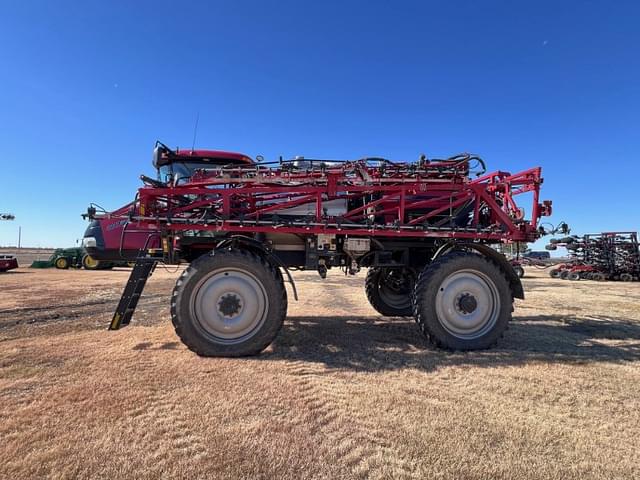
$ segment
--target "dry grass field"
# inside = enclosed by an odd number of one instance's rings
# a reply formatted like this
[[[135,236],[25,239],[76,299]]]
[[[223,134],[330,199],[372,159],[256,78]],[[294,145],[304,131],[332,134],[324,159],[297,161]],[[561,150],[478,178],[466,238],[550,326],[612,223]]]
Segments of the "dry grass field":
[[[332,271],[325,282],[312,272],[296,274],[301,301],[290,300],[289,317],[277,341],[259,357],[243,359],[205,359],[192,354],[177,339],[169,322],[168,297],[177,273],[158,269],[151,279],[131,326],[113,333],[105,330],[129,271],[41,271],[22,268],[0,276],[0,478],[306,478],[603,479],[640,477],[640,284],[552,281],[544,272],[529,270],[524,281],[528,299],[517,302],[514,322],[497,349],[471,353],[448,353],[433,349],[422,339],[412,319],[382,318],[365,301],[362,275],[348,278]]]

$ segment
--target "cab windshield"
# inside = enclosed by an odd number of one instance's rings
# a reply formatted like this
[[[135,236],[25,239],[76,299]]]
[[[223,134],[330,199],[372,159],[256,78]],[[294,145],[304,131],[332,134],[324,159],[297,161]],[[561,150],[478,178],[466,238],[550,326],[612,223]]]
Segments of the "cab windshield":
[[[160,167],[158,171],[158,179],[163,182],[168,183],[173,177],[176,184],[183,183],[189,179],[193,175],[196,170],[210,170],[219,168],[224,165],[238,163],[227,159],[216,162],[202,162],[196,161],[174,162]]]

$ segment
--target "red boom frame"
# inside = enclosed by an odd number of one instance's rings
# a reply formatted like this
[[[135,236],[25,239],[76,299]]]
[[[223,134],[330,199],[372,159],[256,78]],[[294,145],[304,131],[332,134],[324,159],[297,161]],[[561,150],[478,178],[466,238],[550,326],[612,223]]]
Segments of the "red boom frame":
[[[244,233],[275,232],[301,234],[345,234],[363,236],[466,239],[486,242],[535,241],[539,236],[538,225],[539,217],[551,214],[551,201],[539,202],[539,189],[542,182],[541,168],[537,167],[515,174],[499,171],[473,179],[469,178],[469,163],[444,161],[422,164],[392,163],[372,167],[365,160],[295,170],[284,163],[275,169],[262,166],[243,167],[229,167],[197,172],[186,183],[162,187],[146,186],[139,189],[137,201],[127,208],[111,213],[110,217],[128,217],[131,234],[155,231],[176,235],[186,231],[240,232]],[[526,220],[514,197],[526,192],[534,192],[530,219]],[[346,199],[344,213],[332,216],[324,208],[328,201]],[[313,205],[311,213],[300,216],[285,215],[282,210],[305,205]],[[472,218],[464,227],[455,226],[451,221],[463,211]]]

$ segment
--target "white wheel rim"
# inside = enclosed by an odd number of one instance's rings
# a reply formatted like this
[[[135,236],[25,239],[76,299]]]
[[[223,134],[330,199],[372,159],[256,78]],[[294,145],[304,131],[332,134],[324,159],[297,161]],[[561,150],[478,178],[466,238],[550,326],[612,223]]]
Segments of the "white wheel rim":
[[[190,306],[191,312],[202,332],[217,343],[230,344],[242,343],[253,336],[266,319],[269,302],[265,289],[255,276],[245,271],[230,268],[215,271],[210,275],[200,280],[194,289]]]
[[[439,287],[435,302],[436,311],[439,322],[446,331],[455,337],[466,340],[472,340],[483,336],[495,326],[499,316],[501,304],[497,288],[494,282],[485,274],[476,270],[467,269],[457,271],[446,277]]]

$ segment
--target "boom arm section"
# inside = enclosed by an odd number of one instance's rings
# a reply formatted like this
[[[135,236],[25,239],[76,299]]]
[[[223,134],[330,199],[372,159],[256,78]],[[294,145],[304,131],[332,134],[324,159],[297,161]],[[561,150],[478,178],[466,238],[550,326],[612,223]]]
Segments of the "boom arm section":
[[[148,228],[175,232],[198,231],[257,233],[274,231],[297,234],[342,234],[389,237],[434,238],[454,238],[492,243],[513,241],[530,242],[539,238],[538,224],[540,217],[551,214],[551,201],[539,202],[539,190],[542,183],[541,169],[537,167],[515,174],[499,171],[473,179],[468,176],[468,165],[410,164],[385,164],[370,167],[364,160],[328,166],[266,168],[259,166],[222,168],[195,174],[189,182],[165,187],[147,186],[139,189],[138,200],[129,212],[129,219]],[[517,205],[515,197],[527,192],[534,192],[530,218],[526,220],[524,210]]]

